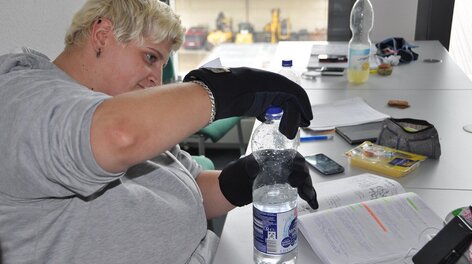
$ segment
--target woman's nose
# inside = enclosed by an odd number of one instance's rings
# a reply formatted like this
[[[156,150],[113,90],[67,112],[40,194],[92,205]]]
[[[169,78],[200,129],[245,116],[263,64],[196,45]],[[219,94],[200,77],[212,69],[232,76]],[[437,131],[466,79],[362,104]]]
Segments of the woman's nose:
[[[148,82],[149,86],[158,86],[162,85],[162,74],[156,72],[152,72],[148,77]]]

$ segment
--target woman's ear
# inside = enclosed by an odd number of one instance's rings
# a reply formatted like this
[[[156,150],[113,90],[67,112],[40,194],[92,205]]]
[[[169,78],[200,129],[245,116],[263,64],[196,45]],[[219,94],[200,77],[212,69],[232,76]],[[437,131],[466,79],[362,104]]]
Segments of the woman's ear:
[[[92,24],[91,29],[90,40],[92,44],[93,47],[97,53],[97,57],[98,57],[100,53],[101,53],[106,45],[107,41],[112,37],[113,37],[113,26],[112,21],[108,19],[103,17],[100,17]]]

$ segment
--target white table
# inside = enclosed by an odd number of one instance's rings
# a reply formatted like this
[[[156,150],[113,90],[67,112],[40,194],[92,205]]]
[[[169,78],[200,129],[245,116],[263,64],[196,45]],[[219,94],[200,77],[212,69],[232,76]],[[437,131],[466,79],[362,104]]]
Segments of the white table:
[[[439,160],[429,159],[423,162],[419,168],[406,176],[397,179],[405,188],[421,188],[463,190],[472,190],[472,169],[471,165],[472,155],[472,133],[465,132],[462,128],[465,124],[472,123],[472,90],[401,90],[402,98],[407,99],[411,106],[403,110],[387,106],[387,100],[396,98],[399,92],[395,90],[365,90],[349,89],[328,91],[324,90],[307,90],[312,103],[316,104],[350,98],[358,96],[364,98],[368,104],[377,110],[396,118],[404,118],[409,117],[426,120],[435,125],[439,134],[442,154]],[[324,177],[314,174],[314,182],[329,180],[336,178],[359,174],[366,171],[348,165],[343,153],[353,147],[338,135],[336,133],[332,141],[315,141],[302,143],[299,151],[304,154],[315,153],[324,153],[345,167],[346,172],[340,176],[330,177]],[[312,121],[316,123],[316,112]]]
[[[419,46],[412,50],[419,54],[418,60],[407,64],[401,64],[393,67],[393,72],[391,76],[380,76],[375,74],[371,75],[367,83],[360,85],[352,85],[347,82],[346,76],[340,77],[327,76],[319,77],[314,81],[302,79],[302,86],[306,89],[324,89],[328,90],[347,89],[365,89],[414,90],[422,89],[433,90],[447,90],[451,89],[455,90],[468,89],[472,89],[472,84],[468,78],[457,65],[450,56],[445,48],[437,41],[416,41],[411,43]],[[283,58],[292,58],[294,66],[294,70],[299,74],[305,71],[310,57],[311,49],[314,44],[327,44],[330,42],[313,42],[315,41],[303,42],[289,41],[279,43],[270,68],[275,69],[280,68],[280,63]],[[426,63],[422,61],[425,59],[437,59],[443,61],[439,63]]]
[[[306,88],[312,104],[325,103],[359,96],[365,99],[367,103],[376,109],[396,118],[408,117],[426,120],[435,125],[439,133],[442,153],[440,160],[425,160],[416,171],[397,179],[407,190],[419,194],[438,215],[444,218],[452,210],[472,203],[472,133],[463,132],[462,125],[472,123],[472,83],[459,69],[438,42],[428,42],[420,41],[421,48],[416,49],[420,55],[420,61],[409,64],[395,67],[393,75],[388,77],[372,75],[366,84],[355,86],[348,84],[344,77],[325,77],[312,81],[303,81],[301,85]],[[231,211],[227,216],[214,264],[252,263],[253,251],[252,228],[252,204]],[[302,143],[300,149],[301,154],[325,153],[346,168],[345,173],[334,176],[323,176],[312,170],[311,174],[316,190],[316,183],[364,173],[369,171],[349,166],[347,159],[342,154],[353,147],[336,134],[333,140],[308,142]],[[308,56],[312,43],[308,42],[279,43],[274,59],[274,63],[284,56],[285,50],[297,50],[296,59]],[[298,263],[321,263],[302,235],[300,235]],[[404,99],[409,101],[411,107],[402,110],[386,106],[389,99]],[[429,64],[420,62],[425,57],[441,59],[443,63]],[[316,112],[312,121],[316,123]]]

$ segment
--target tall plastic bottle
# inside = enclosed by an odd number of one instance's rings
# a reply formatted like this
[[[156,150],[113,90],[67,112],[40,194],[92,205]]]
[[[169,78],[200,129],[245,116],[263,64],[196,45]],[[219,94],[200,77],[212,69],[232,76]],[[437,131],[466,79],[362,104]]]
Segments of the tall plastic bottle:
[[[348,61],[348,81],[355,84],[360,84],[365,82],[368,80],[370,67],[369,63],[369,59],[371,48],[370,33],[373,27],[374,14],[371,2],[368,0],[357,0],[353,6],[350,16],[350,28],[353,36],[349,42]]]
[[[294,82],[298,84],[300,84],[300,79],[298,75],[295,72],[292,67],[293,65],[292,60],[282,60],[282,67],[280,71],[278,73],[286,77]]]
[[[280,133],[278,129],[283,112],[280,107],[270,107],[266,113],[266,121],[258,126],[254,131],[251,143],[251,147],[255,158],[260,166],[261,170],[254,182],[253,189],[253,226],[254,248],[254,260],[256,264],[296,263],[297,257],[298,236],[297,219],[297,190],[289,185],[288,178],[291,166],[299,144],[299,134],[294,140],[290,140]]]

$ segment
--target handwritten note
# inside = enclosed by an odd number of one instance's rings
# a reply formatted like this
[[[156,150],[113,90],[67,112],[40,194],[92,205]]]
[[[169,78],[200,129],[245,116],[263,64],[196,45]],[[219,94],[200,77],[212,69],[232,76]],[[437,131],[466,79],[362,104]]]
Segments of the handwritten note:
[[[382,198],[303,215],[299,217],[299,227],[312,248],[324,263],[330,264],[341,263],[409,263],[410,253],[421,248],[428,241],[432,234],[437,233],[443,225],[443,221],[429,208],[419,196],[413,193],[404,193]]]

